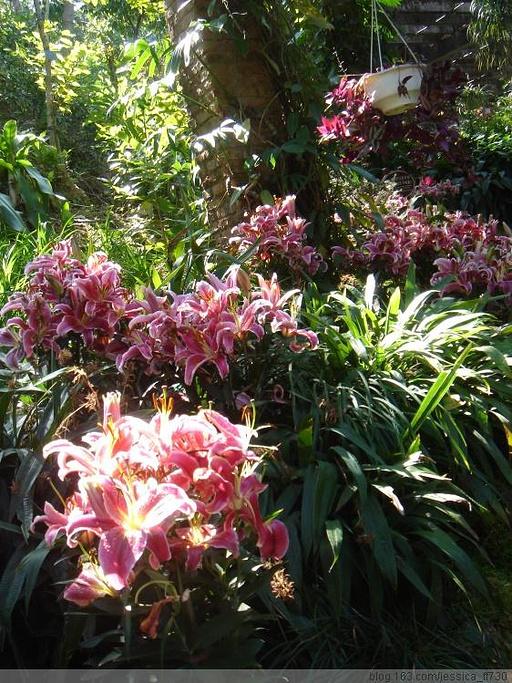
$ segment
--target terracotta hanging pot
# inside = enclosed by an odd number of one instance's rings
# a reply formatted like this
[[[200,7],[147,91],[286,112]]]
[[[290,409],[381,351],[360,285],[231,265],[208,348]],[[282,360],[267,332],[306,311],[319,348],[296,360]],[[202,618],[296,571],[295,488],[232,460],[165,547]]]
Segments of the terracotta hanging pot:
[[[418,104],[423,76],[423,70],[421,66],[416,64],[405,64],[392,67],[379,72],[363,74],[360,82],[367,96],[371,98],[374,107],[389,116],[400,114],[414,107]]]

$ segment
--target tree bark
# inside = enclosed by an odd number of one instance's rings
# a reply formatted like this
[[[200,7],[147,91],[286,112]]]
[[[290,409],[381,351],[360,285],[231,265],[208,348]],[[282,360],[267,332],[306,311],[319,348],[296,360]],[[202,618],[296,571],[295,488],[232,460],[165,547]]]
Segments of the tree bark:
[[[213,150],[207,149],[198,159],[201,180],[207,197],[210,223],[221,232],[240,221],[247,204],[242,201],[232,202],[233,188],[247,185],[246,200],[251,186],[245,164],[246,159],[259,154],[265,149],[279,144],[286,140],[285,118],[280,95],[280,89],[263,54],[264,37],[261,26],[244,8],[244,1],[231,0],[227,3],[236,20],[232,23],[236,34],[204,30],[191,52],[190,62],[180,68],[179,80],[196,133],[201,135],[216,129],[225,119],[231,118],[239,122],[250,121],[250,130],[247,143],[238,142],[230,138]],[[208,15],[209,0],[166,0],[167,20],[171,36],[176,45],[186,34],[191,22],[200,19],[212,20]],[[272,189],[270,172],[263,170],[267,175],[263,183],[266,188]]]
[[[65,1],[63,5],[62,21],[63,29],[69,31],[73,31],[74,27],[75,15],[75,7],[74,2],[71,0],[69,1]]]
[[[44,63],[45,75],[44,79],[45,85],[45,99],[47,126],[47,133],[50,144],[58,148],[59,144],[57,132],[56,115],[56,109],[54,100],[53,89],[52,64],[50,46],[47,34],[45,28],[45,23],[44,14],[39,0],[34,0],[34,5],[38,30],[44,52]]]

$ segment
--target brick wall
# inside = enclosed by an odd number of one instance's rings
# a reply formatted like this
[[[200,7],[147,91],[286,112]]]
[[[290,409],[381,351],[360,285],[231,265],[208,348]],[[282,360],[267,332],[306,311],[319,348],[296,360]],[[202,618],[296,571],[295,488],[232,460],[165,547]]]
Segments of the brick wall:
[[[471,18],[470,7],[472,2],[456,0],[405,0],[393,14],[393,18],[412,49],[423,61],[428,62],[444,57],[455,59],[473,79],[482,75],[477,72],[474,61],[474,48],[468,44],[467,35],[467,27]],[[396,37],[393,41],[399,50],[402,42]]]

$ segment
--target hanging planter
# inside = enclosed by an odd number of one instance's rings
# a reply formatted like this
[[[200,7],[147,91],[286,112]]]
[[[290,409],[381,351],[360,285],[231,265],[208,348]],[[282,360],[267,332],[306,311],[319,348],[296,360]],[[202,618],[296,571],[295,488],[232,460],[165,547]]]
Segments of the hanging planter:
[[[423,75],[422,67],[417,64],[404,64],[373,73],[364,74],[359,81],[365,93],[372,101],[373,106],[386,115],[390,116],[403,113],[417,106],[419,100]]]
[[[363,75],[359,82],[366,95],[372,102],[374,108],[389,116],[401,114],[415,107],[419,102],[423,73],[423,68],[416,56],[390,17],[377,0],[372,0],[371,11],[370,72]],[[409,63],[384,69],[383,64],[378,16],[378,10],[382,12],[416,63]],[[380,71],[374,72],[374,34],[377,39],[377,46],[380,65]]]

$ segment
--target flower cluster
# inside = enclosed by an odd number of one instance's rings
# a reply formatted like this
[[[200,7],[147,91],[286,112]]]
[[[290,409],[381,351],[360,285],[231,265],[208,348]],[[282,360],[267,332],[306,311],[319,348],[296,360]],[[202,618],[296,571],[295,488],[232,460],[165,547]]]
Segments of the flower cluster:
[[[468,295],[472,292],[487,291],[492,294],[512,294],[512,237],[498,233],[496,221],[480,222],[462,213],[447,214],[439,221],[430,221],[422,210],[408,209],[401,215],[389,215],[384,218],[385,229],[367,236],[360,248],[352,249],[339,246],[333,248],[333,254],[356,266],[370,267],[383,270],[396,275],[405,275],[412,259],[418,264],[430,263],[438,270],[432,273],[431,285],[441,285],[442,294],[459,294]]]
[[[210,274],[205,281],[198,282],[194,292],[185,294],[170,294],[170,298],[157,296],[150,290],[146,290],[146,299],[130,303],[131,320],[123,340],[126,349],[117,353],[117,365],[121,371],[129,360],[139,359],[147,363],[150,371],[157,373],[166,365],[171,363],[184,368],[184,381],[190,385],[197,370],[205,365],[214,365],[222,379],[229,373],[229,359],[237,353],[239,344],[252,344],[265,336],[267,327],[271,333],[278,333],[290,339],[289,347],[293,352],[300,352],[306,347],[315,348],[319,341],[312,331],[298,328],[297,322],[288,310],[284,310],[298,289],[282,294],[275,274],[268,282],[258,275],[259,287],[252,290],[251,282],[246,273],[237,266],[229,269],[223,279]]]
[[[333,256],[341,257],[356,266],[372,266],[397,275],[402,275],[406,273],[413,253],[425,247],[430,233],[430,226],[425,213],[420,210],[408,209],[404,215],[389,215],[384,217],[385,230],[375,233],[369,234],[359,249],[352,249],[339,246],[332,247]]]
[[[469,295],[473,290],[480,291],[486,291],[492,294],[499,294],[512,295],[512,237],[496,235],[494,227],[486,226],[481,242],[474,244],[471,249],[444,257],[439,258],[434,261],[437,271],[432,277],[431,281],[433,285],[442,284],[442,294],[456,294]]]
[[[285,525],[276,519],[265,521],[260,512],[258,498],[265,488],[255,471],[261,459],[249,448],[253,430],[248,426],[236,425],[214,410],[202,410],[195,415],[171,415],[172,404],[164,398],[160,403],[160,409],[149,423],[134,417],[121,415],[119,393],[106,394],[104,401],[103,431],[86,434],[83,447],[62,439],[46,444],[43,453],[46,458],[56,456],[60,480],[78,475],[78,483],[74,492],[64,502],[64,509],[60,512],[48,500],[44,506],[44,513],[33,520],[33,527],[42,522],[47,526],[45,540],[52,546],[58,536],[63,536],[69,548],[81,547],[81,574],[65,589],[64,598],[84,607],[100,596],[115,596],[133,583],[137,574],[149,567],[156,569],[169,560],[184,561],[189,572],[197,569],[210,548],[228,551],[235,557],[239,554],[241,544],[254,534],[262,560],[283,558],[288,546],[288,534]]]
[[[259,287],[253,289],[249,276],[238,267],[231,268],[222,279],[210,274],[205,281],[198,282],[191,293],[160,296],[148,288],[143,299],[134,299],[120,285],[120,268],[101,253],[93,254],[85,265],[72,257],[70,243],[61,243],[52,254],[39,257],[25,269],[30,276],[28,292],[13,295],[1,313],[16,310],[21,314],[7,320],[6,326],[0,330],[0,344],[10,348],[5,361],[14,368],[22,358],[30,358],[39,350],[59,351],[70,332],[78,335],[87,347],[115,361],[121,371],[128,361],[141,361],[149,373],[159,373],[169,364],[184,369],[185,383],[190,384],[199,368],[206,365],[214,365],[223,379],[228,375],[229,361],[241,348],[260,340],[267,334],[279,333],[290,340],[290,349],[295,352],[316,347],[318,340],[313,332],[300,328],[289,309],[298,290],[282,293],[275,274],[268,282],[258,275]]]
[[[319,270],[324,270],[326,265],[321,256],[314,247],[305,245],[307,221],[296,215],[295,196],[288,196],[284,199],[277,199],[274,205],[258,206],[247,222],[243,222],[234,227],[231,232],[230,245],[234,246],[238,255],[255,247],[254,259],[270,264],[274,259],[282,259],[294,270],[305,270],[308,274],[313,275]]]
[[[448,179],[444,181],[437,181],[430,176],[426,176],[421,179],[416,189],[421,196],[431,199],[442,199],[449,196],[457,196],[460,192],[460,185],[455,185]]]
[[[9,366],[16,367],[23,358],[31,358],[37,349],[60,351],[56,340],[72,332],[80,335],[86,346],[97,351],[103,351],[112,338],[119,322],[125,313],[130,294],[120,285],[120,266],[109,261],[105,253],[98,252],[90,256],[85,264],[72,257],[71,243],[67,241],[59,244],[51,254],[40,256],[26,266],[25,272],[29,277],[27,292],[13,294],[1,311],[0,315],[15,311],[20,314],[7,320],[6,327],[0,330],[0,344],[11,349],[7,354],[6,361]]]

